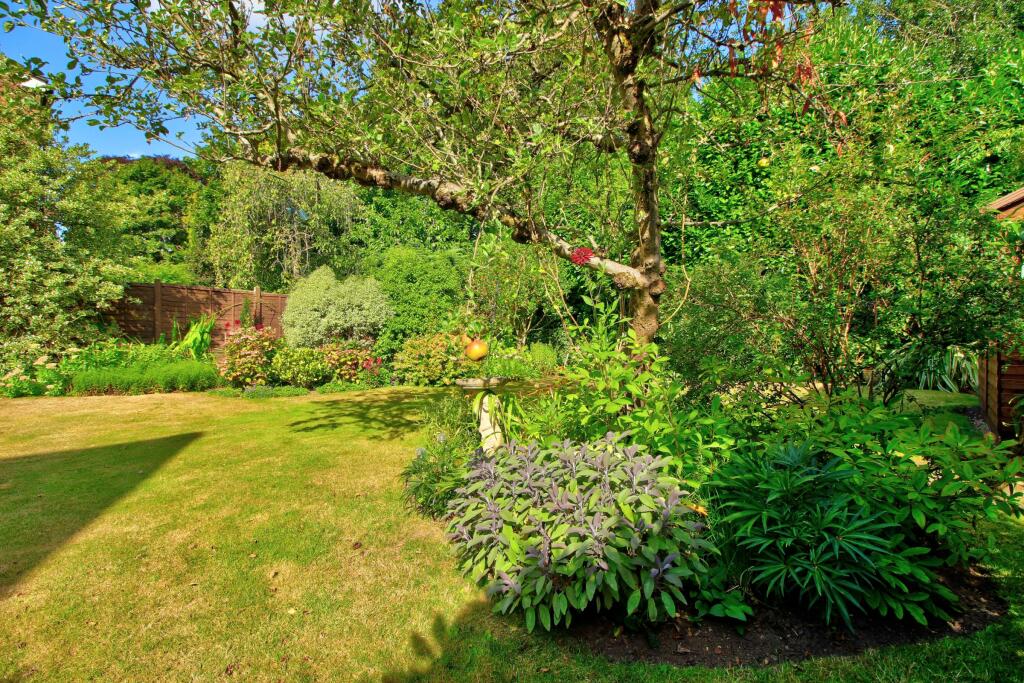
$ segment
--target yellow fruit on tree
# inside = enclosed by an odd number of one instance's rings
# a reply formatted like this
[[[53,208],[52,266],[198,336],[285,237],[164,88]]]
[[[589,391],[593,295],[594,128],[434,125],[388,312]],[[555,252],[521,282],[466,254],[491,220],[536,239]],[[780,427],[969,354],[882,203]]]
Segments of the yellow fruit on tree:
[[[475,339],[468,344],[465,349],[465,353],[471,360],[476,361],[482,360],[487,354],[489,350],[487,343],[479,339]]]

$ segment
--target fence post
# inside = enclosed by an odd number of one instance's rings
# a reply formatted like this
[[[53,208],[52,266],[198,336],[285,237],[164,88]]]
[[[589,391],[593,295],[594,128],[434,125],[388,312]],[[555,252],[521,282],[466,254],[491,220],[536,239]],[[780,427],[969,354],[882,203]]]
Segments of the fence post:
[[[255,302],[254,313],[254,318],[253,322],[263,324],[262,311],[262,306],[261,289],[257,284],[253,289]]]
[[[162,316],[162,286],[161,279],[154,279],[154,289],[153,334],[151,342],[157,342],[159,338],[160,323]]]

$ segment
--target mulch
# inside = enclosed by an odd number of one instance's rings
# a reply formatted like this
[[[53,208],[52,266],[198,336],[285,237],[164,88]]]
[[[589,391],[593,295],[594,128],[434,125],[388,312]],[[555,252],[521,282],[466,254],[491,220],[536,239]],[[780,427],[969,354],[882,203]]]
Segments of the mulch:
[[[814,615],[763,604],[755,606],[755,615],[748,621],[742,635],[735,627],[736,622],[706,619],[698,624],[681,617],[649,633],[626,631],[609,619],[597,615],[575,623],[567,638],[575,640],[614,661],[643,661],[667,663],[679,666],[764,666],[819,657],[856,655],[870,649],[928,641],[950,636],[963,636],[983,629],[1006,615],[1007,603],[997,595],[994,582],[988,576],[972,571],[944,577],[943,581],[961,598],[949,623],[930,623],[927,628],[912,621],[864,617],[854,622],[855,632],[851,633],[842,623],[827,627]]]

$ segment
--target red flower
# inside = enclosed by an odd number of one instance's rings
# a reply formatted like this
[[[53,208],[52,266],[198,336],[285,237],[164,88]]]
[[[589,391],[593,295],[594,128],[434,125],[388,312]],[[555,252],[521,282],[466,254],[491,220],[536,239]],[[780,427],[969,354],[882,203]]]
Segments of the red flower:
[[[570,258],[573,263],[579,266],[585,266],[595,255],[592,249],[584,247],[575,248],[571,253]]]
[[[241,325],[241,321],[240,320],[236,320],[234,321],[235,325]]]
[[[262,323],[258,323],[254,326],[257,331],[261,331],[264,329],[264,325]]]

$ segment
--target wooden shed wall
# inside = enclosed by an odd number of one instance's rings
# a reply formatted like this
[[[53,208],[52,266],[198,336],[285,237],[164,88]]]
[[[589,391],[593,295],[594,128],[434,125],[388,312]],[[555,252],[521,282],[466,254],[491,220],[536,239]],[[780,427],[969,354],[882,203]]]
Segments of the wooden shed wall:
[[[1007,354],[999,352],[994,352],[986,356],[982,356],[979,363],[979,385],[978,389],[981,406],[986,422],[991,430],[1005,438],[1014,437],[1015,411],[1014,403],[1018,396],[1024,396],[1024,358],[1017,354]]]

